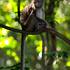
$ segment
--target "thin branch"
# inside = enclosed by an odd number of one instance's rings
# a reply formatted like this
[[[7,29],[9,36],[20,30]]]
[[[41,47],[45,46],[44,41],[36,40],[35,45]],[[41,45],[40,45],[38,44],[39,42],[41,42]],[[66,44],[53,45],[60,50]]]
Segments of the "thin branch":
[[[35,32],[27,32],[23,30],[16,29],[11,27],[6,26],[2,24],[0,24],[0,27],[4,28],[8,30],[10,30],[14,32],[23,33],[28,34],[35,35],[45,32],[49,31],[47,32],[54,32],[55,35],[70,45],[70,39],[69,39],[62,34],[56,31],[56,30],[52,28],[48,29],[50,28],[47,28],[42,31],[39,31],[39,30]]]
[[[18,0],[17,4],[18,16],[18,21],[20,24],[20,1],[22,0]]]
[[[45,56],[45,40],[43,34],[40,34],[42,41],[42,69],[46,70],[45,69],[45,58],[44,60]]]
[[[10,30],[14,32],[23,33],[24,33],[26,32],[18,29],[17,29],[10,27],[7,26],[3,24],[0,24],[0,27],[4,28],[8,30]]]
[[[41,32],[27,32],[23,30],[17,29],[7,26],[3,24],[0,24],[0,27],[3,28],[4,28],[11,31],[19,33],[31,34],[34,35],[35,34],[39,34]]]
[[[69,39],[62,34],[56,31],[55,29],[51,28],[47,28],[47,32],[48,31],[51,33],[53,33],[58,37],[64,41],[68,44],[70,45],[70,39]]]
[[[27,35],[23,33],[22,32],[21,44],[21,70],[25,70],[25,39]]]
[[[4,67],[0,67],[1,70],[4,69],[13,69],[15,67],[20,67],[20,63],[17,63],[11,66]]]

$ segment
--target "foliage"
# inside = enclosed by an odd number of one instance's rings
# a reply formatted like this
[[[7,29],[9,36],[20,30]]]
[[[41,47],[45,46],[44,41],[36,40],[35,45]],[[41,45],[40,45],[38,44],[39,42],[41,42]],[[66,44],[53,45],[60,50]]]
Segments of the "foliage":
[[[21,47],[20,49],[21,41],[21,34],[16,33],[5,29],[4,28],[0,28],[0,66],[10,66],[20,62],[20,53]],[[26,43],[25,54],[26,55],[25,60],[26,64],[26,68],[29,68],[29,70],[33,70],[31,69],[36,68],[38,69],[41,68],[42,51],[42,41],[40,35],[28,35],[26,39]],[[70,38],[70,23],[69,25],[70,21],[70,1],[68,0],[63,0],[62,2],[61,0],[59,7],[55,6],[55,15],[54,13],[55,18],[54,18],[56,25],[56,29],[61,33],[67,37]],[[17,0],[0,0],[0,25],[1,23],[6,25],[10,27],[17,28],[21,29],[21,28],[20,24],[16,21],[15,22],[15,18],[17,15]],[[62,55],[59,57],[58,56],[56,57],[54,62],[53,64],[54,70],[60,70],[64,69],[65,66],[68,70],[70,69],[69,66],[70,68],[70,54],[69,49],[70,51],[70,46],[61,40],[62,39],[57,38],[57,46],[56,48],[58,52],[66,52],[64,55],[64,56],[68,54],[68,56],[67,57],[63,57]],[[21,0],[20,10],[21,10],[29,3],[26,0]],[[66,59],[65,63],[62,59],[63,58],[64,60]],[[48,49],[46,45],[46,47],[46,52]],[[48,3],[48,0],[45,1]],[[37,66],[38,64],[39,66],[39,67]],[[59,53],[61,54],[63,53]],[[49,18],[50,20],[50,17]]]

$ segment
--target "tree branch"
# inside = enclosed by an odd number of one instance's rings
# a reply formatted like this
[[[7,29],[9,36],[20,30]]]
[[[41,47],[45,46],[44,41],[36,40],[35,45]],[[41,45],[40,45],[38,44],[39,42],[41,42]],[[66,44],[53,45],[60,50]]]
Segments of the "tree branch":
[[[45,32],[54,32],[55,35],[70,45],[70,40],[62,34],[58,32],[54,29],[52,28],[48,28],[48,26],[45,30],[45,27],[43,31],[41,31],[41,29],[37,31],[31,32],[27,32],[23,30],[16,29],[11,27],[6,26],[2,24],[0,24],[0,27],[4,28],[8,30],[10,30],[14,32],[22,33],[27,34],[35,35]]]
[[[0,24],[0,27],[4,28],[8,30],[12,30],[10,31],[21,33],[26,33],[24,31],[17,29],[10,27],[7,26],[3,24]]]

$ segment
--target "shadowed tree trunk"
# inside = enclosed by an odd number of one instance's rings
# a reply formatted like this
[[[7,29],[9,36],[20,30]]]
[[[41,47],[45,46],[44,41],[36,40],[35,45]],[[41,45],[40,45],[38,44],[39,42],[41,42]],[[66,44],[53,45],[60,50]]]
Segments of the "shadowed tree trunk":
[[[44,35],[42,34],[40,34],[42,41],[42,60],[41,64],[42,62],[41,66],[42,64],[41,70],[45,70],[45,58],[44,60],[45,54],[44,56],[45,52],[45,42]],[[43,1],[45,0],[40,0],[42,3],[41,2],[42,6],[41,7],[37,9],[36,14],[36,16],[42,19],[44,19],[44,12],[42,11],[43,7],[43,3],[45,3]]]
[[[48,52],[47,53],[50,55],[47,57],[46,70],[53,70],[53,69],[52,65],[55,58],[56,46],[56,35],[53,33],[47,33],[46,37],[47,35],[47,44]],[[55,4],[55,0],[49,0],[48,10],[46,11],[48,11],[46,16],[48,16],[49,25],[53,28],[55,29],[54,16],[54,10]],[[51,54],[51,53],[52,53],[53,54]],[[49,53],[50,53],[50,54],[49,54]]]

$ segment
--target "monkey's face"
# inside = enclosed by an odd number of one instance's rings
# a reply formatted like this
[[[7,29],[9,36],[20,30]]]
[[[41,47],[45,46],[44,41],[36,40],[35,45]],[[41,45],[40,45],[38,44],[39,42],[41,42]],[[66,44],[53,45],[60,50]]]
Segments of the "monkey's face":
[[[38,8],[42,7],[42,0],[32,0],[32,1],[34,4],[36,8]]]

